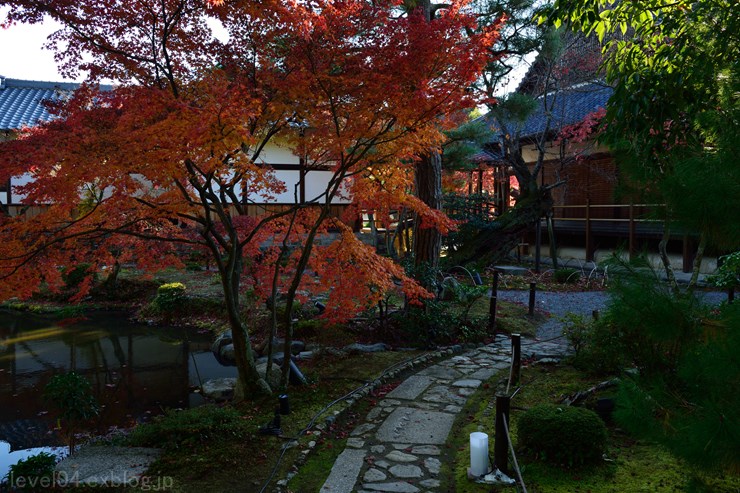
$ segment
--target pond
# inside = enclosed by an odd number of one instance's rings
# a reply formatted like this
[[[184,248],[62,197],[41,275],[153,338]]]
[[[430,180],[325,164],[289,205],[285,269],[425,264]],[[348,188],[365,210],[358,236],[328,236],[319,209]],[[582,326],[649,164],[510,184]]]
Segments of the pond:
[[[98,432],[113,426],[126,427],[161,413],[166,409],[192,407],[204,402],[197,390],[201,382],[214,378],[235,377],[237,369],[220,365],[210,350],[211,333],[191,329],[160,327],[132,324],[124,313],[100,312],[78,319],[58,320],[51,317],[0,311],[0,480],[7,474],[7,468],[19,459],[43,449],[34,449],[61,444],[53,431],[54,426],[42,398],[42,389],[53,375],[73,370],[89,379],[102,406]]]

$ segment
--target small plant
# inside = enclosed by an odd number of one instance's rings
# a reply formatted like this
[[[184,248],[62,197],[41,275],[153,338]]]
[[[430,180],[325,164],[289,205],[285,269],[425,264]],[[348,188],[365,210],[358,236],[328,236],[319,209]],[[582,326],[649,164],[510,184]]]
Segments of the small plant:
[[[84,426],[86,422],[98,415],[99,407],[93,394],[91,385],[85,378],[74,372],[53,376],[44,388],[43,397],[45,401],[59,411],[59,424],[61,428],[64,421],[70,453],[74,450],[75,433]]]
[[[731,254],[721,257],[722,262],[721,266],[717,269],[716,273],[708,277],[709,283],[721,289],[733,289],[740,286],[740,250]]]
[[[601,458],[605,450],[607,438],[606,426],[596,413],[585,408],[551,405],[547,404],[534,407],[521,416],[518,422],[518,440],[519,446],[533,453],[541,459],[550,463],[570,467],[577,467],[596,462]]]
[[[564,284],[573,284],[577,283],[580,279],[581,274],[579,270],[571,268],[562,268],[554,271],[553,276],[555,280],[559,283]]]
[[[592,338],[593,330],[592,324],[587,321],[585,317],[572,313],[568,313],[560,319],[564,324],[562,332],[574,350],[574,357],[577,361],[583,355],[583,350]]]
[[[182,305],[186,298],[186,287],[184,284],[177,282],[164,284],[158,287],[156,296],[153,302],[154,307],[160,311],[165,312],[170,312],[174,311]]]
[[[58,318],[63,319],[82,317],[84,316],[84,307],[77,305],[66,305],[57,310],[55,314]]]
[[[55,455],[45,452],[39,453],[20,460],[15,464],[10,466],[8,474],[4,478],[9,484],[12,491],[20,490],[37,491],[47,489],[52,485],[54,470],[57,460]]]
[[[475,303],[484,296],[488,294],[489,288],[486,286],[470,286],[456,281],[451,284],[450,288],[452,295],[452,302],[459,305],[463,311],[459,316],[461,322],[465,324],[468,320],[468,314]]]

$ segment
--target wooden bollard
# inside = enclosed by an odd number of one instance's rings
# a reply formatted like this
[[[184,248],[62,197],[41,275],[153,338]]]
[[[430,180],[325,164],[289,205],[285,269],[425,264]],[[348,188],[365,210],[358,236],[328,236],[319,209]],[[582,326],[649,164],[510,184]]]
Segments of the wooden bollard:
[[[498,394],[496,398],[495,431],[494,450],[494,466],[505,474],[510,476],[510,472],[508,466],[508,455],[509,449],[508,436],[505,429],[508,427],[508,420],[510,405],[510,396]],[[506,419],[506,426],[503,424]]]
[[[518,384],[520,378],[521,368],[521,334],[511,334],[512,360],[512,384],[514,385]]]

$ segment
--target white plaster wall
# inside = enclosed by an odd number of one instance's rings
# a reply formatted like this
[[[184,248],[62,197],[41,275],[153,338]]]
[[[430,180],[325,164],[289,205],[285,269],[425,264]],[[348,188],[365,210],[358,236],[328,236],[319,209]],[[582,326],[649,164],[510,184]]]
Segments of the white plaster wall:
[[[580,143],[569,143],[566,149],[566,157],[572,157],[577,155],[586,156],[600,152],[608,152],[608,149],[602,145],[598,145],[591,141],[587,141]],[[534,145],[526,145],[522,147],[522,156],[525,162],[530,163],[536,162],[539,154],[538,148]],[[544,160],[551,160],[560,159],[560,145],[554,145],[552,141],[548,141],[545,145],[545,153]]]
[[[266,145],[256,162],[260,163],[275,164],[293,164],[298,165],[300,162],[300,158],[295,154],[291,148],[285,145],[271,143]]]
[[[306,175],[305,193],[306,197],[306,201],[310,201],[314,200],[324,192],[333,174],[331,171],[309,171]],[[332,201],[333,204],[345,204],[351,202],[347,198],[339,197],[335,197]],[[339,191],[341,195],[347,195],[346,186],[343,191]],[[323,202],[324,200],[324,196],[318,201]]]

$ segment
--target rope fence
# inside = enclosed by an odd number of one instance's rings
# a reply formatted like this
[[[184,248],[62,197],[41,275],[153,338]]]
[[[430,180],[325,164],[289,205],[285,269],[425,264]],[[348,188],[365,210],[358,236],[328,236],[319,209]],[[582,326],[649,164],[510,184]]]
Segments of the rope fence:
[[[524,493],[528,493],[524,482],[522,476],[521,472],[515,453],[509,431],[508,426],[508,415],[504,415],[504,419],[502,421],[503,426],[506,436],[506,440],[509,446],[509,450],[511,454],[512,460],[519,484],[520,484]]]

